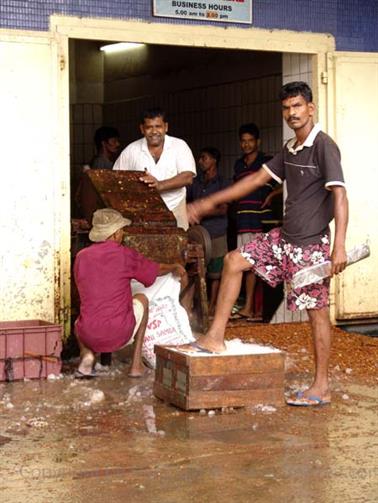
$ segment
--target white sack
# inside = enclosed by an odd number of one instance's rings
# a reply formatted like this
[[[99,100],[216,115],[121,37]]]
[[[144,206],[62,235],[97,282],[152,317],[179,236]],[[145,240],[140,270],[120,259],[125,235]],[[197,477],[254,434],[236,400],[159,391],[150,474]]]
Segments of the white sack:
[[[194,340],[186,311],[179,302],[179,297],[181,285],[179,280],[171,274],[168,274],[157,278],[154,284],[150,287],[146,288],[140,283],[133,280],[131,284],[133,296],[137,293],[142,293],[146,295],[149,300],[149,316],[143,345],[142,354],[143,357],[151,367],[155,368],[156,362],[154,351],[154,344],[171,345],[185,344]]]

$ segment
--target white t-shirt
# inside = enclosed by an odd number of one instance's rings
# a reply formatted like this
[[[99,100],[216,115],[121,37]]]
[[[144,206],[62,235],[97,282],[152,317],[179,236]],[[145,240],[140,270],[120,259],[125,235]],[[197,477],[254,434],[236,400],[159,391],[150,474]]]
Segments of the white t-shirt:
[[[144,137],[128,145],[122,152],[116,161],[113,168],[115,170],[133,170],[142,171],[146,170],[159,181],[169,179],[183,172],[188,171],[196,174],[196,169],[194,157],[188,145],[184,140],[165,135],[163,150],[159,160],[156,164],[148,149],[147,141]],[[171,210],[177,207],[186,197],[186,187],[163,192],[161,195],[167,207]]]

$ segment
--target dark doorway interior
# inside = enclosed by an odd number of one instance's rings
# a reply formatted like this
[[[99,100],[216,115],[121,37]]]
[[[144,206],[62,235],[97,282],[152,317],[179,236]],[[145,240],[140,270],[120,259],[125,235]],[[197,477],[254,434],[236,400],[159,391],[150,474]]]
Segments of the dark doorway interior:
[[[93,137],[96,129],[103,125],[115,126],[120,131],[123,147],[139,137],[139,126],[141,111],[152,106],[159,106],[167,111],[170,134],[185,139],[196,158],[203,145],[213,145],[222,152],[221,170],[224,177],[232,178],[234,162],[240,155],[237,131],[242,123],[255,122],[261,129],[262,148],[266,153],[275,154],[282,145],[282,122],[277,97],[282,81],[282,57],[280,53],[262,53],[250,51],[151,45],[142,46],[132,51],[107,54],[99,49],[107,42],[80,40],[70,40],[70,96],[72,216],[78,218],[82,216],[75,197],[83,167],[94,154]],[[265,292],[264,318],[267,322],[275,310],[277,302],[271,292]],[[230,214],[230,245],[234,247],[235,237]],[[74,253],[84,244],[76,240],[73,249]],[[278,218],[283,206],[278,204]]]

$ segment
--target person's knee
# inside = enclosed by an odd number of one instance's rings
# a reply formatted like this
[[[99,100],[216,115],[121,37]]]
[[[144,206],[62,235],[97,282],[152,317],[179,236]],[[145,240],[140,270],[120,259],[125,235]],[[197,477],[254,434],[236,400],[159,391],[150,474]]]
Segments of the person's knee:
[[[149,301],[146,295],[141,293],[134,295],[134,297],[133,298],[139,301],[143,306],[144,310],[148,309],[149,303]]]
[[[232,251],[227,253],[225,257],[224,258],[224,267],[223,269],[229,273],[238,273],[244,270],[242,262],[242,256],[241,256],[239,251],[238,250],[234,250]]]
[[[307,309],[307,315],[308,313],[310,323],[313,329],[317,329],[318,326],[320,329],[323,327],[329,328],[331,324],[329,308],[327,307],[322,307],[324,308],[316,309]]]
[[[330,317],[329,308],[327,305],[326,307],[322,307],[317,309],[315,308],[309,308],[307,309],[307,313],[310,319],[319,320],[323,319],[327,319]]]

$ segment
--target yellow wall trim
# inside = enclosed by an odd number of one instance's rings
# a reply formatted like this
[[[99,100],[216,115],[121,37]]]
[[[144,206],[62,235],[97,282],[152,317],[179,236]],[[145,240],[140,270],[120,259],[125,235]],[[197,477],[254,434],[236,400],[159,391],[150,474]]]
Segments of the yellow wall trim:
[[[157,44],[178,45],[198,47],[213,47],[220,48],[301,53],[312,53],[327,52],[335,50],[335,40],[332,35],[306,32],[298,32],[283,30],[269,30],[251,27],[250,29],[212,26],[154,23],[143,21],[90,18],[82,18],[54,15],[50,19],[50,29],[70,38],[94,39],[114,41],[125,41]]]

